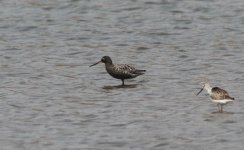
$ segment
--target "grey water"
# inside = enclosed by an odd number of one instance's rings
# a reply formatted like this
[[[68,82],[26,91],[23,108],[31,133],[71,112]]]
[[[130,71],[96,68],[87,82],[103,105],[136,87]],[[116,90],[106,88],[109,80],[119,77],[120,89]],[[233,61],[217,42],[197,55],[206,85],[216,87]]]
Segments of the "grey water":
[[[242,150],[244,146],[244,48],[244,0],[114,0],[8,0],[1,0],[0,6],[0,150],[7,150],[106,150],[207,150],[211,149],[218,150],[228,149]],[[120,87],[121,81],[110,77],[106,72],[103,63],[90,68],[90,65],[100,60],[105,55],[110,56],[114,63],[125,64],[133,64],[136,68],[147,70],[146,74],[130,80],[125,81],[126,87]],[[216,113],[217,105],[211,102],[205,90],[199,96],[195,95],[201,87],[201,82],[207,80],[214,86],[218,86],[227,90],[231,96],[235,97],[235,101],[224,106],[224,113]]]

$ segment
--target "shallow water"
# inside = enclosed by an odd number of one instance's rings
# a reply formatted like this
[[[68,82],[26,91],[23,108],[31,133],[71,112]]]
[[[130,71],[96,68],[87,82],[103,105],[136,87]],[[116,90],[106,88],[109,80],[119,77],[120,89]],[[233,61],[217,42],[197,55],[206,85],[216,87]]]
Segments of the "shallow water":
[[[124,149],[142,150],[183,149],[187,150],[206,149],[243,149],[244,143],[244,112],[243,108],[244,62],[244,0],[211,0],[207,1],[199,0],[182,1],[176,0],[129,0],[117,1],[109,0],[99,1],[57,0],[49,1],[27,0],[12,0],[10,1],[1,1],[0,10],[0,63],[0,104],[0,146],[2,150],[19,149],[63,149],[105,150]],[[124,63],[133,64],[138,68],[147,70],[146,74],[131,80],[126,80],[127,87],[120,87],[121,81],[110,77],[106,72],[103,64],[89,68],[88,66],[98,61],[105,55],[111,56],[115,63]],[[224,107],[224,113],[216,113],[217,107],[203,91],[197,98],[195,95],[201,87],[199,83],[207,78],[213,86],[224,87],[236,100]]]

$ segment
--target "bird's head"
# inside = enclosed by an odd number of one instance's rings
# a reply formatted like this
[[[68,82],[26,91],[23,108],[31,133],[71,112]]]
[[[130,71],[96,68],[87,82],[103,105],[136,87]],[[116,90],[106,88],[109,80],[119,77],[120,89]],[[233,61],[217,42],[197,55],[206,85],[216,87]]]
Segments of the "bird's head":
[[[100,63],[111,64],[112,64],[112,61],[110,57],[108,56],[103,56],[100,61],[97,62],[89,66],[91,67],[96,65]]]
[[[201,82],[201,83],[203,86],[201,89],[196,95],[199,95],[205,88],[206,90],[211,89],[210,84],[207,82]]]

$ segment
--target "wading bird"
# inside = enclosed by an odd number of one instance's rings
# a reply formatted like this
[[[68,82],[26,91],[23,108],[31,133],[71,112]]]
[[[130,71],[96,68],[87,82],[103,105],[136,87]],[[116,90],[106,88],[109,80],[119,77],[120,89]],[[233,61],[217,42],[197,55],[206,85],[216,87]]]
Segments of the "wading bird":
[[[217,103],[218,109],[218,111],[222,113],[223,111],[223,105],[227,104],[228,103],[233,101],[235,99],[229,95],[228,92],[223,89],[222,89],[218,87],[214,87],[212,88],[209,83],[205,83],[203,87],[196,95],[199,95],[203,90],[203,89],[207,90],[207,91],[210,96],[212,100],[212,102]]]
[[[127,64],[113,64],[111,58],[109,56],[105,56],[101,58],[101,60],[96,63],[95,63],[92,65],[89,66],[91,67],[100,63],[104,63],[105,65],[106,70],[108,74],[109,74],[113,77],[117,79],[121,79],[122,81],[122,85],[124,85],[124,80],[127,79],[131,79],[143,74],[147,70],[140,70],[136,69],[132,66]]]

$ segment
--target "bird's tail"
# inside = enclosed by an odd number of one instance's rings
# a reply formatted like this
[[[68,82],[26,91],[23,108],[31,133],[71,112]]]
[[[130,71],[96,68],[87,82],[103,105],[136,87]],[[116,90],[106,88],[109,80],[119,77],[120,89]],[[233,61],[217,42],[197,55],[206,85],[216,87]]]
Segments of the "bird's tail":
[[[231,100],[235,100],[235,98],[233,97],[228,96],[227,98]]]
[[[138,74],[142,75],[143,74],[147,71],[145,70],[135,70],[135,73]]]

